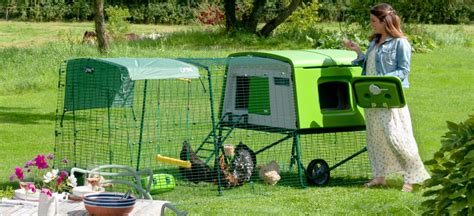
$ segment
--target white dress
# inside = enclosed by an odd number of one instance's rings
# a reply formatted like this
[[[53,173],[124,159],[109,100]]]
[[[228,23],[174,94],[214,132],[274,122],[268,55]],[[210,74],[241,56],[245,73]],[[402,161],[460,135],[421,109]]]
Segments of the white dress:
[[[417,143],[414,138],[412,130],[410,114],[407,105],[402,108],[370,108],[364,109],[367,131],[366,139],[369,159],[371,163],[374,177],[382,177],[392,173],[399,172],[403,174],[405,183],[413,184],[422,182],[430,177],[423,164],[418,153]],[[374,76],[377,75],[375,63],[375,57],[377,46],[367,55],[366,70],[366,74]]]

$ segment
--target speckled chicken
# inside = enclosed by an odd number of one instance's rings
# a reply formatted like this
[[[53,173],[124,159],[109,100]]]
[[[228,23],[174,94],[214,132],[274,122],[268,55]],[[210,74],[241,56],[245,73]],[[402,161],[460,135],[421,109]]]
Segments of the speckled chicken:
[[[221,173],[223,177],[222,179],[224,186],[228,188],[231,187],[242,185],[247,181],[250,181],[255,169],[256,159],[255,153],[247,146],[243,143],[239,143],[235,150],[235,155],[232,160],[230,166],[225,163],[224,157],[222,154],[219,161],[219,166]]]

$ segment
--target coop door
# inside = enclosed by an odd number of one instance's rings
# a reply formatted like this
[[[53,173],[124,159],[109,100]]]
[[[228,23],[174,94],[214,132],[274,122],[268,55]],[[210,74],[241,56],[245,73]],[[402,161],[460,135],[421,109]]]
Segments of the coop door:
[[[337,110],[346,110],[351,108],[350,102],[349,91],[349,82],[333,81],[331,82],[327,82],[319,84],[318,89],[319,96],[320,102],[320,107],[322,111]]]
[[[356,100],[358,105],[364,108],[399,108],[405,106],[405,100],[403,91],[400,79],[396,77],[390,76],[372,76],[364,76],[362,77],[354,77],[352,80],[352,84],[354,91],[356,95]]]

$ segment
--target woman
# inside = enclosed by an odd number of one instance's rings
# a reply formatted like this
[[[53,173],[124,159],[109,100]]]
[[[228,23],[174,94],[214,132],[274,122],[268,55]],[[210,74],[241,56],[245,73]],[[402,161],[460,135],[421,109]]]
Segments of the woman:
[[[365,113],[367,132],[367,138],[366,138],[369,157],[371,162],[374,179],[365,184],[366,187],[381,186],[386,186],[385,176],[391,173],[402,172],[404,176],[404,184],[401,191],[410,192],[413,190],[413,184],[421,183],[430,177],[423,164],[419,156],[416,142],[413,135],[409,111],[407,106],[400,108],[375,108],[365,109]],[[409,88],[408,76],[410,69],[411,46],[401,30],[400,25],[400,19],[393,8],[387,4],[380,4],[371,8],[370,13],[371,19],[371,23],[374,33],[370,38],[370,42],[365,56],[361,51],[360,47],[351,41],[345,39],[343,42],[346,47],[357,52],[358,57],[353,63],[363,66],[362,74],[373,76],[395,76],[401,79],[404,88]]]

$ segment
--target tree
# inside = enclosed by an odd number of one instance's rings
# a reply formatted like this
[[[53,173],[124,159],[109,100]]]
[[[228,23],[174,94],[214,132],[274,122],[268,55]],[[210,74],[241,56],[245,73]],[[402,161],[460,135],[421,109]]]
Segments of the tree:
[[[95,28],[98,42],[98,46],[100,53],[104,54],[107,53],[108,49],[108,40],[107,40],[104,16],[104,9],[103,4],[104,6],[104,0],[95,0]]]
[[[224,0],[224,8],[226,16],[226,28],[227,32],[233,32],[241,30],[247,32],[259,35],[259,36],[268,37],[274,29],[282,23],[295,11],[302,1],[303,0],[291,0],[290,4],[285,8],[277,13],[276,17],[267,22],[260,30],[257,30],[257,26],[263,14],[265,4],[267,3],[267,0],[254,0],[252,9],[248,16],[243,16],[241,20],[237,20],[236,11],[236,0]]]

